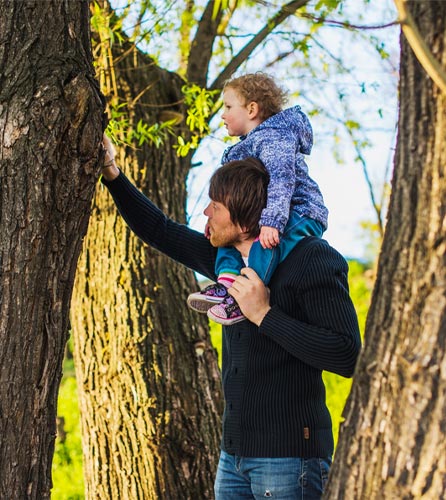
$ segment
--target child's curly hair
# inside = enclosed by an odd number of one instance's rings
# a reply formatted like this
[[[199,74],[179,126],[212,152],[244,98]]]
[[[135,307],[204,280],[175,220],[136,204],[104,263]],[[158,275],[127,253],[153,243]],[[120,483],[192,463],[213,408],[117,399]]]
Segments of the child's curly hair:
[[[253,101],[257,103],[259,108],[259,114],[262,121],[281,111],[287,101],[288,95],[287,91],[279,86],[272,77],[262,72],[257,72],[250,74],[246,74],[239,77],[235,77],[228,80],[224,83],[223,91],[228,88],[232,88],[244,99],[246,104]]]

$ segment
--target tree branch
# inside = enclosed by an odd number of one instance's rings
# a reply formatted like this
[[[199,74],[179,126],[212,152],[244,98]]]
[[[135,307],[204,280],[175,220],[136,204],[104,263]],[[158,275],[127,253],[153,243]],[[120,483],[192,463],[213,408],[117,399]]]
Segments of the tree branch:
[[[287,18],[294,13],[300,8],[307,4],[309,0],[294,0],[283,6],[279,12],[268,21],[265,25],[252,39],[231,61],[210,86],[210,90],[216,90],[220,89],[225,81],[239,68],[242,63],[246,61],[253,52],[270,33]]]
[[[188,64],[186,74],[188,81],[199,85],[200,87],[205,88],[207,83],[207,74],[213,51],[213,44],[217,35],[218,29],[222,16],[221,4],[215,16],[214,10],[215,0],[210,0],[207,4],[202,16],[199,22],[196,34],[192,42],[188,60]]]
[[[399,16],[403,32],[416,57],[427,73],[436,84],[440,88],[442,92],[446,94],[446,74],[438,62],[425,42],[416,25],[411,15],[406,6],[406,0],[394,0]]]
[[[388,28],[399,23],[396,20],[385,24],[371,25],[358,25],[352,24],[348,22],[339,21],[322,17],[318,17],[308,13],[304,13],[299,16],[301,17],[310,19],[317,23],[322,23],[325,25],[336,27],[340,27],[344,29],[353,30],[363,31],[370,30],[378,30]]]

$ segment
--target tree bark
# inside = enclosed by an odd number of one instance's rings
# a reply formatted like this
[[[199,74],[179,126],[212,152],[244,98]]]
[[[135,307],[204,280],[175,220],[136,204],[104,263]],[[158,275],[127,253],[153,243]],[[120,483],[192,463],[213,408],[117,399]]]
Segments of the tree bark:
[[[186,301],[187,294],[198,288],[193,273],[146,246],[132,234],[119,215],[106,189],[99,189],[77,276],[72,312],[75,346],[75,355],[82,423],[86,498],[154,499],[163,498],[212,498],[214,477],[219,451],[222,398],[217,358],[209,339],[207,318],[187,310]],[[129,102],[130,132],[142,118],[148,124],[161,122],[169,110],[184,115],[181,88],[184,82],[176,75],[160,69],[151,60],[136,49],[125,44],[114,47],[115,72],[122,102]],[[190,168],[190,158],[178,158],[172,146],[177,138],[169,136],[159,148],[146,143],[138,150],[121,147],[118,152],[118,165],[163,211],[179,221],[185,221],[186,177]]]
[[[0,201],[0,497],[4,499],[43,499],[51,497],[51,467],[56,429],[56,404],[67,334],[69,307],[77,261],[88,222],[95,183],[98,173],[98,156],[103,124],[103,107],[94,77],[90,45],[88,1],[68,2],[52,1],[18,1],[0,3]]]
[[[365,346],[358,364],[350,398],[347,405],[336,456],[325,498],[343,499],[446,498],[446,452],[445,430],[446,398],[446,231],[445,227],[446,199],[445,167],[446,163],[446,98],[422,69],[404,37],[401,37],[401,52],[399,129],[389,216],[379,263],[378,276],[366,327]],[[446,3],[441,1],[408,2],[408,6],[434,56],[442,66],[446,67]]]

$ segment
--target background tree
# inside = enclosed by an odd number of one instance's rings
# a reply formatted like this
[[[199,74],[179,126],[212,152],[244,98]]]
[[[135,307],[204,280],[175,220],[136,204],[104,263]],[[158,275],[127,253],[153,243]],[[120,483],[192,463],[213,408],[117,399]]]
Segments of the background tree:
[[[423,498],[436,499],[446,497],[446,446],[444,437],[446,404],[445,393],[446,327],[446,239],[445,235],[446,187],[444,172],[446,161],[446,96],[424,71],[405,37],[401,37],[400,104],[397,149],[388,222],[379,262],[378,274],[366,328],[366,344],[358,364],[350,398],[345,411],[345,417],[326,498]],[[446,64],[446,3],[441,1],[406,3],[433,58],[444,68]]]
[[[62,2],[55,0],[33,2],[19,1],[0,3],[0,182],[0,498],[11,499],[49,499],[51,486],[51,466],[56,428],[56,399],[62,372],[62,363],[67,334],[69,306],[77,261],[83,236],[86,232],[97,171],[99,146],[101,137],[103,109],[92,66],[88,1]]]
[[[139,242],[130,232],[118,215],[106,191],[98,189],[93,216],[78,271],[72,313],[84,446],[86,493],[88,498],[211,498],[218,455],[222,401],[216,356],[208,337],[207,319],[187,310],[184,297],[198,286],[192,274]],[[177,220],[186,222],[186,180],[190,172],[193,150],[209,130],[209,122],[218,109],[214,105],[224,80],[235,70],[249,63],[251,57],[268,58],[260,64],[271,67],[285,57],[311,59],[310,47],[320,22],[305,9],[306,1],[293,1],[281,6],[211,2],[205,4],[179,3],[167,11],[164,3],[142,2],[114,13],[105,1],[93,7],[93,23],[96,33],[95,57],[101,68],[99,76],[104,93],[108,96],[111,121],[110,132],[119,143],[118,163],[129,177],[167,213]],[[324,17],[341,2],[318,2],[320,16]],[[287,54],[272,50],[268,42],[284,40]],[[240,30],[248,14],[252,21],[246,34]],[[171,71],[162,68],[169,58]],[[297,18],[295,11],[307,16]]]
[[[135,237],[121,218],[105,189],[98,189],[92,219],[77,274],[72,313],[77,375],[83,434],[85,487],[87,498],[210,498],[220,436],[220,417],[222,410],[220,379],[216,356],[208,337],[206,320],[190,313],[183,302],[189,291],[197,286],[193,273],[167,259]],[[120,99],[128,104],[128,132],[133,132],[149,123],[160,123],[162,113],[186,113],[181,94],[182,80],[176,75],[159,68],[131,43],[113,46],[114,75]],[[122,146],[119,150],[117,163],[155,203],[176,220],[185,222],[184,210],[186,194],[184,186],[191,157],[178,158],[169,135],[164,141],[156,147],[146,141],[138,151]]]

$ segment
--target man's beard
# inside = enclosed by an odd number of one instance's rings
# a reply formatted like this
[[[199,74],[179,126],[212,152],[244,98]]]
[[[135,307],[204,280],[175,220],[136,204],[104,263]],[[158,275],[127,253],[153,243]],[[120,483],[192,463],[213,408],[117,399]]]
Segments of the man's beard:
[[[210,242],[212,246],[217,247],[230,247],[235,245],[241,242],[241,235],[236,231],[230,231],[218,232],[214,233],[211,228],[210,235]]]

